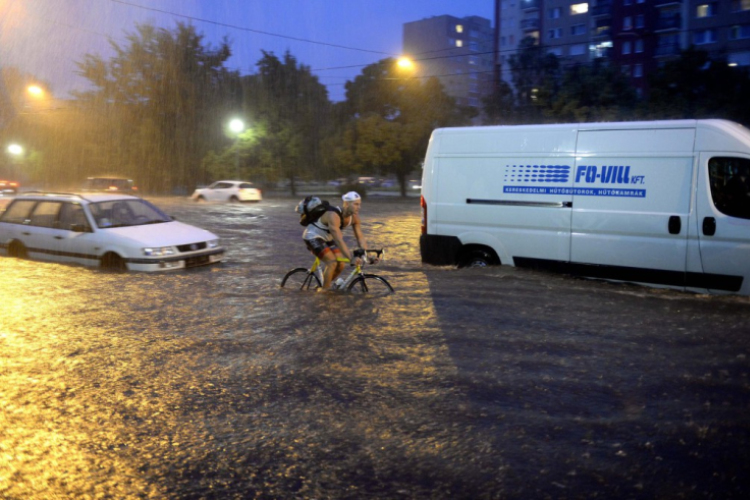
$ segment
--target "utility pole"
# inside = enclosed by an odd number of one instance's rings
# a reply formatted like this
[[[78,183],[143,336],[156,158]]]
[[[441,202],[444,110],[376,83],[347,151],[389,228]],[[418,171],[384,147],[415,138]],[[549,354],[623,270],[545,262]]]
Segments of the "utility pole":
[[[494,21],[495,27],[494,45],[493,49],[494,71],[494,88],[495,90],[499,89],[501,80],[501,73],[500,42],[501,31],[500,27],[501,19],[501,6],[502,0],[495,0],[495,17]]]

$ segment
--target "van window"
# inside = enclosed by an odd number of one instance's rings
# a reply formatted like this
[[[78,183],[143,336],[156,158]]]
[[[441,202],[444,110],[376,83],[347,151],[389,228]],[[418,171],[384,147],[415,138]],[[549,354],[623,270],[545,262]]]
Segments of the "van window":
[[[715,157],[710,159],[708,164],[711,193],[714,204],[718,210],[727,215],[740,218],[750,219],[750,160],[744,158],[722,157]]]

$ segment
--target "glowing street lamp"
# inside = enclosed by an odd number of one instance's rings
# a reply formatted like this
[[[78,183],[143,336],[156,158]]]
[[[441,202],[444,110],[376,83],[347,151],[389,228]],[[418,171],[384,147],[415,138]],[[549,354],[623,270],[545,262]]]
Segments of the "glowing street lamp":
[[[410,58],[403,56],[397,60],[397,66],[401,69],[406,70],[410,70],[414,69],[414,63]]]
[[[229,126],[230,130],[234,133],[238,135],[242,132],[244,131],[245,127],[244,123],[242,120],[238,119],[234,119],[230,121]]]
[[[12,144],[8,146],[7,151],[12,155],[16,157],[17,157],[23,154],[23,147],[17,144]]]
[[[41,86],[35,85],[29,85],[31,86],[27,87],[27,91],[33,96],[37,98],[41,97],[44,95],[44,91]]]

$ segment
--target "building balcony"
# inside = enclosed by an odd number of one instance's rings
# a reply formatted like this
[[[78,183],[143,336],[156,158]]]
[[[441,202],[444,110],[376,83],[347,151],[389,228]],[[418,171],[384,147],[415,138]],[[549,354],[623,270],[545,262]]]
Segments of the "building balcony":
[[[520,22],[520,26],[522,30],[527,31],[532,31],[539,30],[540,26],[540,19],[536,18],[530,19],[525,19]]]
[[[674,44],[669,44],[657,46],[655,50],[655,57],[659,57],[676,56],[680,54],[681,50],[680,45],[676,43],[672,43]]]
[[[657,18],[655,26],[655,31],[662,31],[677,30],[681,29],[682,20],[680,14],[675,14],[667,16],[661,16]]]
[[[521,0],[521,9],[526,11],[529,10],[538,10],[540,7],[541,0]]]
[[[591,12],[592,17],[610,17],[612,14],[612,2],[609,0],[605,1],[599,1],[597,5],[592,7],[590,12]]]

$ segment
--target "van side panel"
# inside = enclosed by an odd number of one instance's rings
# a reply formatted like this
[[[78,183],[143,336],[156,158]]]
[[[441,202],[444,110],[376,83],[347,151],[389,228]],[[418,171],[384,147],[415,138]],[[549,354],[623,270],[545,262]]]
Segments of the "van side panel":
[[[436,224],[435,228],[438,234],[457,236],[463,245],[475,244],[492,246],[502,263],[513,265],[512,257],[516,255],[535,256],[552,252],[558,259],[567,260],[569,251],[570,208],[562,205],[570,200],[570,195],[560,195],[553,200],[541,199],[539,195],[522,195],[503,193],[507,165],[519,164],[520,158],[452,158],[439,159],[439,173],[434,210]],[[525,156],[522,161],[534,163],[548,159]]]
[[[579,160],[576,169],[572,222],[571,261],[577,263],[614,266],[631,268],[633,275],[630,280],[654,283],[664,279],[664,275],[654,276],[652,270],[677,272],[667,284],[681,286],[686,264],[687,242],[694,157],[692,153],[695,133],[695,128],[580,131],[578,145]],[[639,278],[639,269],[644,271]]]
[[[462,245],[479,245],[492,247],[503,264],[513,265],[513,257],[517,255],[539,256],[552,254],[557,259],[567,261],[569,256],[570,204],[572,197],[569,191],[575,144],[575,130],[560,127],[541,130],[530,127],[491,127],[483,133],[475,129],[472,134],[445,134],[440,137],[439,157],[433,161],[434,191],[431,198],[435,234],[456,236]],[[539,194],[522,186],[538,186],[542,184],[561,189],[559,194]]]

